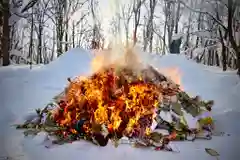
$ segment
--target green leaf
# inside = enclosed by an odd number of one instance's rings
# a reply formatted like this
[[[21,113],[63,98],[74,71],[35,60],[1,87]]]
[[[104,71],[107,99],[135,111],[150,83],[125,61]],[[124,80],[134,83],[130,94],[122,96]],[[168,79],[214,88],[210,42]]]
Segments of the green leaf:
[[[180,116],[180,121],[184,126],[188,126],[188,124],[184,116]]]
[[[205,148],[205,150],[209,155],[217,157],[218,156],[220,156],[220,154],[216,151],[210,148]]]
[[[153,140],[155,142],[160,142],[161,138],[162,140],[163,135],[160,133],[156,132],[152,132],[150,135],[151,140]]]
[[[27,130],[22,133],[26,136],[32,135],[36,135],[41,131],[39,130],[34,130],[30,129],[32,130]]]
[[[180,116],[184,115],[183,114],[183,113],[181,109],[181,104],[177,103],[172,103],[172,107],[171,107],[173,112]]]

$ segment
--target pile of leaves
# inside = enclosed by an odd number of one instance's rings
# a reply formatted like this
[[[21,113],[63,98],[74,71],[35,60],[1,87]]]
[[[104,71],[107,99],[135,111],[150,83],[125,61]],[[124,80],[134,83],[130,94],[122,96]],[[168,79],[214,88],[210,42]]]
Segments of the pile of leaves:
[[[69,83],[68,87],[60,94],[55,97],[53,102],[49,104],[43,109],[36,109],[37,117],[17,126],[18,129],[25,129],[24,135],[36,134],[42,131],[48,132],[49,136],[54,137],[53,144],[61,144],[78,140],[83,139],[90,141],[100,146],[106,146],[110,140],[116,147],[121,143],[128,143],[136,146],[153,147],[158,150],[172,150],[168,145],[170,141],[179,140],[194,140],[197,138],[211,139],[211,132],[213,128],[213,120],[208,114],[211,110],[213,105],[213,101],[202,101],[199,96],[191,97],[179,88],[179,86],[151,66],[145,68],[137,71],[127,66],[121,66],[112,65],[103,68],[89,77],[83,79],[79,77],[73,80],[68,79]],[[198,127],[193,129],[189,127],[184,117],[185,114],[189,114],[198,119]],[[168,121],[161,117],[161,112],[166,112],[171,114],[171,121]],[[166,130],[168,134],[163,134],[157,130]]]

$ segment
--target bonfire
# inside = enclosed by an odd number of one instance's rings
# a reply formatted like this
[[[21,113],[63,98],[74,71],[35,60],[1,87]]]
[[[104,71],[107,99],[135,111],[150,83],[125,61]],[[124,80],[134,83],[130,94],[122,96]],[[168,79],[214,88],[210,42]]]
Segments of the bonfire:
[[[39,118],[38,121],[27,121],[22,125],[18,125],[17,128],[26,128],[25,135],[30,132],[36,134],[42,131],[46,131],[52,136],[57,137],[53,142],[59,144],[63,142],[71,142],[77,140],[84,139],[92,142],[100,146],[106,146],[110,140],[116,147],[119,143],[123,143],[122,139],[127,139],[124,143],[130,143],[136,146],[155,147],[158,149],[164,149],[171,150],[171,148],[167,147],[168,143],[173,140],[195,140],[199,135],[205,131],[209,134],[200,137],[211,139],[211,132],[213,128],[213,124],[211,116],[202,116],[211,111],[213,101],[204,101],[200,100],[199,96],[192,98],[188,96],[185,92],[181,90],[179,84],[174,83],[172,80],[159,72],[152,65],[143,65],[134,54],[133,50],[127,50],[122,60],[112,61],[102,58],[104,64],[97,68],[93,74],[87,77],[78,77],[74,79],[68,79],[69,84],[63,92],[54,98],[54,102],[49,104],[43,109],[36,110]],[[187,113],[198,119],[198,127],[193,129],[189,127],[183,116]],[[172,118],[171,122],[166,121],[160,116],[160,112],[167,112],[171,113]],[[162,134],[158,129],[163,129],[168,131],[167,135]]]

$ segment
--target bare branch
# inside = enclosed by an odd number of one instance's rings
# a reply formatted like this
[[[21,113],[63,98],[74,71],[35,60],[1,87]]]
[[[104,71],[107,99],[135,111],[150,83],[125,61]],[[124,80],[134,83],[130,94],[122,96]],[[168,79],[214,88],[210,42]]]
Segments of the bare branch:
[[[76,23],[76,26],[80,24],[78,23],[81,23],[84,18],[90,14],[89,10],[88,12],[81,17]]]
[[[213,19],[216,23],[217,23],[225,30],[227,30],[227,27],[220,21],[214,16],[208,12],[206,12],[194,9],[187,5],[185,2],[181,1],[179,2],[185,6],[185,7],[193,12],[197,13],[201,13],[206,15]]]

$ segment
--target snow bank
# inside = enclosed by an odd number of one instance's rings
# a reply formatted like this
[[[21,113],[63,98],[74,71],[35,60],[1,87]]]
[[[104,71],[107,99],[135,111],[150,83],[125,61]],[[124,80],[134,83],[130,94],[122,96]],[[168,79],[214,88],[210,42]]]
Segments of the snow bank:
[[[62,91],[67,84],[67,78],[76,76],[86,74],[90,72],[90,67],[91,57],[90,53],[80,48],[76,48],[64,54],[55,61],[47,65],[37,68],[30,70],[26,68],[24,69],[17,69],[14,73],[12,68],[9,72],[0,71],[1,77],[3,77],[0,82],[0,91],[3,91],[0,94],[1,102],[3,106],[6,106],[7,110],[11,110],[10,112],[18,117],[23,117],[19,115],[19,113],[28,114],[29,110],[31,112],[36,108],[41,108],[45,106],[54,96]],[[9,73],[9,77],[4,77],[8,74]],[[21,74],[23,76],[17,76]],[[10,72],[12,74],[10,77]],[[14,99],[14,101],[11,100]]]
[[[80,48],[75,48],[65,53],[56,60],[47,65],[46,65],[40,69],[38,75],[33,75],[38,77],[36,78],[42,78],[40,79],[46,78],[46,74],[49,81],[50,78],[53,78],[55,80],[68,79],[66,78],[76,76],[82,74],[86,74],[90,72],[90,63],[92,59],[93,55],[89,52]]]
[[[31,72],[30,66],[28,65],[10,65],[8,66],[0,67],[0,81],[13,78],[20,79],[24,78],[24,77],[28,76],[29,72]],[[37,69],[41,67],[43,65],[34,65],[33,64],[32,69]]]
[[[67,83],[67,78],[70,77],[88,73],[90,68],[91,56],[88,52],[82,49],[76,48],[64,54],[59,58],[55,61],[45,66],[41,66],[41,67],[30,70],[27,66],[23,67],[13,67],[15,66],[5,67],[0,69],[0,98],[1,106],[0,119],[0,123],[1,127],[6,128],[1,130],[0,135],[0,142],[4,148],[0,147],[0,156],[7,154],[15,157],[14,153],[22,152],[22,141],[23,139],[22,134],[15,130],[14,127],[8,127],[12,124],[21,122],[25,116],[33,112],[37,108],[41,108],[51,101],[52,97],[61,92]],[[24,156],[23,159],[27,159]],[[17,146],[14,144],[18,144]]]

